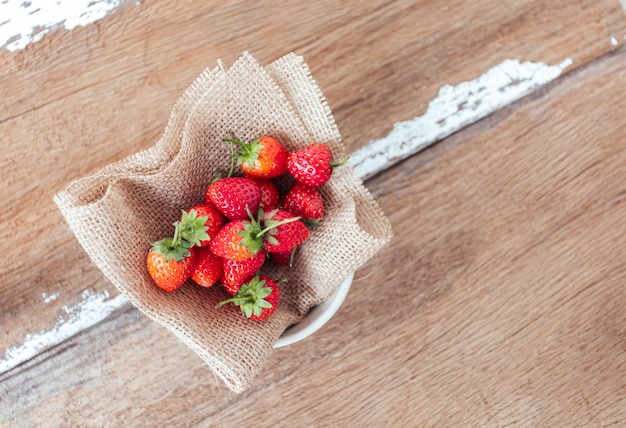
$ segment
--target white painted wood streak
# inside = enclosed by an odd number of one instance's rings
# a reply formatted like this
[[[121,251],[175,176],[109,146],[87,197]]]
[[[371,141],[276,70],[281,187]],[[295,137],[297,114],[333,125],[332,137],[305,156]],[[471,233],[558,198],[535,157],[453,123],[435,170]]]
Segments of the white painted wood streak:
[[[42,293],[42,298],[44,302],[45,303],[49,303],[55,300],[59,297],[61,293],[60,292],[54,293],[50,295],[49,296],[46,292]]]
[[[72,30],[79,26],[85,26],[105,17],[116,10],[123,4],[131,3],[138,5],[140,1],[130,0],[0,0],[0,47],[13,52],[23,49],[29,45],[42,39],[46,34],[61,28]]]
[[[543,63],[526,62],[522,63],[515,59],[509,59],[494,67],[474,80],[463,82],[455,86],[447,85],[441,88],[437,97],[431,101],[425,114],[410,120],[396,123],[390,133],[384,137],[370,142],[352,155],[350,160],[357,174],[364,179],[384,170],[419,151],[499,109],[516,101],[557,78],[572,62],[570,58],[558,65],[550,66]]]
[[[0,374],[5,372],[34,357],[40,353],[60,343],[84,330],[97,324],[122,307],[128,302],[125,296],[121,295],[111,298],[108,292],[100,293],[94,293],[86,290],[82,294],[83,300],[77,305],[70,307],[65,306],[62,308],[66,315],[59,317],[55,326],[50,330],[26,335],[22,344],[8,348],[5,352],[4,358],[0,360]]]

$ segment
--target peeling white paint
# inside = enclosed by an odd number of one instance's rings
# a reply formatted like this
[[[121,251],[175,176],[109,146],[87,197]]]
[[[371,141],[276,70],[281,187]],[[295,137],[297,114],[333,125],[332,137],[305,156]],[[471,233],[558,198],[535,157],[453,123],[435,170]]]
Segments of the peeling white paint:
[[[123,3],[134,3],[138,5],[140,1],[116,0],[1,0],[0,5],[0,47],[14,52],[42,39],[44,35],[60,28],[72,30],[78,26],[85,26],[103,18],[120,7]]]
[[[618,41],[615,37],[611,37],[610,41],[612,45],[612,46],[616,46],[618,45]]]
[[[8,348],[5,352],[4,358],[0,360],[0,374],[5,372],[34,357],[44,350],[56,345],[103,320],[113,312],[119,309],[129,301],[121,294],[111,300],[108,292],[96,293],[87,290],[82,293],[83,300],[77,305],[70,307],[65,306],[62,308],[66,315],[59,317],[56,324],[52,329],[33,334],[28,334],[21,345]]]
[[[382,138],[372,141],[351,155],[350,161],[361,178],[368,178],[468,125],[521,98],[555,79],[573,62],[568,58],[560,64],[551,67],[544,63],[520,62],[515,59],[509,59],[494,67],[474,80],[463,82],[455,86],[447,85],[441,88],[437,97],[431,101],[425,114],[410,120],[396,123],[390,133]]]
[[[61,293],[60,292],[54,293],[50,295],[49,296],[46,292],[42,293],[42,298],[44,302],[45,303],[49,303],[55,300],[59,297]]]

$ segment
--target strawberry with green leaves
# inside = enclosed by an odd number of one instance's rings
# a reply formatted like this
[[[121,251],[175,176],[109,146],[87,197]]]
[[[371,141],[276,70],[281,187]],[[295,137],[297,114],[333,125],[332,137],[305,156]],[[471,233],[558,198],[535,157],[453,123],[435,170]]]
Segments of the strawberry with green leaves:
[[[226,177],[214,181],[207,189],[205,196],[206,203],[211,204],[216,208],[227,218],[231,220],[240,220],[248,218],[247,210],[253,212],[257,211],[261,198],[261,190],[257,184],[249,178],[241,177]]]
[[[306,226],[298,218],[284,211],[274,210],[266,215],[261,208],[258,212],[258,219],[254,218],[249,211],[249,220],[235,220],[224,225],[211,242],[210,247],[215,254],[226,259],[238,261],[251,259],[262,250],[282,252],[290,250],[301,243],[309,237],[309,232]],[[292,223],[298,225],[289,227]]]
[[[317,187],[326,183],[330,178],[334,168],[343,165],[347,159],[339,163],[334,163],[330,149],[326,144],[320,143],[314,143],[299,150],[297,150],[289,154],[287,160],[287,168],[291,175],[299,182],[309,186]]]
[[[223,262],[221,258],[212,253],[209,247],[201,247],[196,249],[196,260],[190,278],[197,284],[206,288],[213,286],[222,276],[223,272]]]
[[[196,245],[202,247],[208,246],[211,240],[221,228],[225,222],[224,218],[220,212],[211,204],[201,204],[195,206],[183,213],[183,217],[181,220],[183,230],[181,234],[182,239],[192,242]],[[200,231],[204,225],[204,231]],[[204,232],[206,236],[200,234]]]
[[[316,187],[308,186],[297,181],[289,190],[285,196],[282,202],[281,208],[302,219],[307,225],[312,226],[317,224],[324,214],[324,203],[322,197]]]
[[[221,280],[221,282],[224,288],[229,294],[234,295],[238,291],[242,284],[250,279],[264,264],[266,258],[266,254],[264,251],[260,251],[250,259],[241,261],[231,260],[224,258],[222,267],[223,273]]]
[[[269,318],[276,310],[280,300],[280,290],[276,282],[269,277],[264,275],[259,275],[254,277],[248,282],[243,284],[236,294],[231,298],[220,302],[217,306],[218,308],[229,303],[239,306],[243,315],[247,318],[260,321]]]
[[[267,231],[264,243],[264,249],[270,253],[282,253],[289,252],[307,240],[310,236],[310,231],[304,223],[292,214],[283,210],[275,210],[266,214],[263,218],[263,225]],[[295,218],[295,221],[287,221]]]
[[[236,144],[240,147],[238,153],[234,155],[235,159],[246,174],[253,177],[267,179],[279,177],[287,172],[287,163],[288,151],[279,141],[272,137],[268,136],[262,136],[248,143],[244,143],[235,139],[225,139],[224,141]]]
[[[181,286],[190,276],[193,270],[196,258],[195,253],[195,249],[192,244],[185,240],[180,239],[181,222],[174,222],[175,232],[173,238],[165,238],[159,241],[151,243],[152,247],[147,256],[147,266],[150,276],[158,287],[167,292],[172,292]]]
[[[211,251],[218,256],[226,259],[238,261],[248,260],[252,258],[261,251],[263,243],[263,239],[257,236],[262,230],[259,224],[254,220],[236,220],[225,224],[210,243]]]

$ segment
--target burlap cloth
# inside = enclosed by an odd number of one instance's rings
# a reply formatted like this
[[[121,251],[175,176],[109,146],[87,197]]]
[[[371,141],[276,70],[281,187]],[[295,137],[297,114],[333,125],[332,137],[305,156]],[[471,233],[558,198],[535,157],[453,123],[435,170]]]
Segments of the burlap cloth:
[[[214,306],[226,296],[219,286],[203,289],[189,281],[170,295],[154,285],[147,271],[146,258],[150,242],[172,234],[172,222],[179,218],[182,209],[203,201],[204,193],[217,167],[227,172],[229,164],[229,145],[221,140],[229,134],[245,142],[264,133],[276,137],[291,151],[314,142],[328,143],[336,160],[347,156],[329,107],[301,57],[289,54],[263,68],[248,53],[244,53],[227,71],[220,67],[202,73],[177,102],[162,136],[155,145],[70,184],[54,198],[70,228],[93,262],[104,274],[140,311],[167,328],[200,356],[232,391],[241,392],[251,382],[273,350],[273,345],[286,328],[302,319],[311,307],[325,300],[347,275],[362,267],[390,242],[392,235],[390,224],[349,164],[336,169],[330,181],[320,189],[325,202],[326,216],[299,251],[293,268],[267,266],[264,271],[275,278],[286,278],[288,282],[281,285],[282,299],[277,312],[263,323],[248,320],[241,316],[238,308],[228,305],[218,310]]]

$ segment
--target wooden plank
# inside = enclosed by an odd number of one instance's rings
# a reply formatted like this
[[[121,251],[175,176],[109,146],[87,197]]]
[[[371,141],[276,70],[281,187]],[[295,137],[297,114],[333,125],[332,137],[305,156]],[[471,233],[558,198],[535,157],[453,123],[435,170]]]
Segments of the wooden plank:
[[[243,2],[152,2],[127,6],[90,26],[54,32],[19,52],[0,51],[0,131],[2,183],[0,192],[5,208],[0,216],[2,240],[13,243],[0,262],[0,360],[5,371],[70,335],[108,315],[111,309],[123,304],[112,287],[92,265],[65,227],[50,198],[66,183],[155,143],[164,126],[171,106],[196,75],[219,58],[230,64],[243,50],[250,50],[259,60],[267,63],[291,49],[303,54],[324,89],[350,152],[361,148],[369,140],[384,136],[396,122],[421,115],[443,85],[470,81],[506,59],[514,58],[552,65],[569,58],[573,69],[614,49],[613,38],[622,43],[625,25],[622,9],[614,0],[480,2],[450,2],[420,1],[342,3],[323,1],[306,4],[291,2],[277,10],[264,0],[252,6]],[[103,312],[94,308],[104,304]]]
[[[565,77],[551,87],[472,126],[367,182],[397,231],[394,243],[371,266],[360,271],[343,307],[322,330],[303,342],[276,350],[254,387],[237,396],[219,385],[197,356],[133,309],[126,310],[0,378],[0,414],[10,426],[42,420],[55,424],[196,425],[242,426],[253,416],[263,426],[291,424],[322,426],[622,426],[626,421],[624,330],[626,326],[626,302],[624,258],[626,217],[626,151],[624,147],[626,100],[617,89],[626,86],[626,50],[621,51]]]

